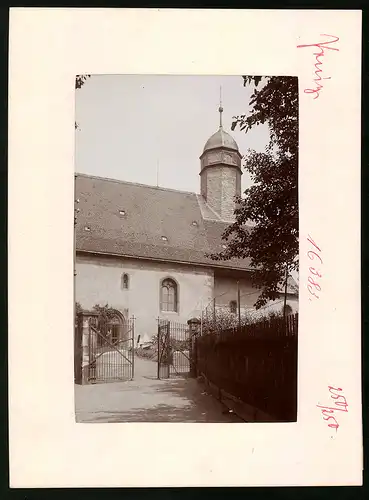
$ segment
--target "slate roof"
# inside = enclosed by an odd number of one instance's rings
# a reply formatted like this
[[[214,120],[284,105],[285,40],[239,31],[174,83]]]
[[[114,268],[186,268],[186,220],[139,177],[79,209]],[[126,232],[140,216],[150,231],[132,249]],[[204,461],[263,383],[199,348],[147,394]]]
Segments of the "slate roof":
[[[206,253],[222,251],[222,244],[221,236],[228,223],[218,220],[211,220],[203,217],[217,217],[214,212],[201,210],[198,195],[192,193],[85,175],[76,174],[76,198],[79,199],[76,230],[76,250],[142,258],[162,260],[244,270],[249,269],[249,261],[236,259],[228,261],[214,261],[206,257]]]
[[[249,259],[234,259],[227,261],[215,261],[205,256],[209,253],[215,253],[221,251],[225,242],[221,240],[221,236],[228,224],[220,220],[215,212],[209,207],[201,196],[193,193],[80,174],[76,174],[75,188],[76,196],[79,200],[76,229],[76,251],[83,251],[130,257],[186,263],[196,265],[205,265],[212,268],[233,269],[245,271],[250,270]]]

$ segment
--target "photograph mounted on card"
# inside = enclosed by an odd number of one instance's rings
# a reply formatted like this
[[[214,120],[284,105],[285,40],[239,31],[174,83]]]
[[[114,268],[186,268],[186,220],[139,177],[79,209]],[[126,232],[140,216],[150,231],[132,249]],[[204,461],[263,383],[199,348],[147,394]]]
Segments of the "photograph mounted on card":
[[[298,77],[261,76],[78,75],[76,79],[75,292],[76,301],[75,368],[76,422],[294,422],[297,418],[298,244]]]
[[[9,68],[9,415],[10,483],[12,487],[97,487],[358,485],[362,484],[360,234],[361,13],[357,11],[280,10],[20,9],[11,9]],[[342,263],[350,262],[350,272],[342,274]]]

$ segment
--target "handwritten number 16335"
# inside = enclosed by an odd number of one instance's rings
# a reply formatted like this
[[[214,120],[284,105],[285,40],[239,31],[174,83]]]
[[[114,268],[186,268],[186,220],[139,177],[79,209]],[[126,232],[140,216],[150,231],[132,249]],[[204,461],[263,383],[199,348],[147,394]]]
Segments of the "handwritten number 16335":
[[[309,272],[308,283],[307,287],[311,295],[318,299],[319,299],[319,293],[321,289],[319,282],[322,276],[319,269],[318,269],[314,266],[309,267]],[[316,260],[322,265],[323,263],[321,256],[320,257],[321,250],[318,246],[312,239],[309,234],[307,239],[314,249],[309,250],[307,253],[308,258],[313,261]],[[309,298],[310,302],[313,299]]]

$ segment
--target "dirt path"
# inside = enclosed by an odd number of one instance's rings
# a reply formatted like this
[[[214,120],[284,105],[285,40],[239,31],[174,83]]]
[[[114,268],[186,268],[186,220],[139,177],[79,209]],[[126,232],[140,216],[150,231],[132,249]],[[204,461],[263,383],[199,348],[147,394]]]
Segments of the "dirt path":
[[[75,385],[76,415],[77,422],[167,422],[241,422],[236,415],[225,411],[225,407],[213,397],[205,393],[203,388],[195,379],[178,378],[163,380],[157,380],[156,375],[157,366],[155,362],[142,359],[135,357],[135,377],[133,381],[81,386]]]

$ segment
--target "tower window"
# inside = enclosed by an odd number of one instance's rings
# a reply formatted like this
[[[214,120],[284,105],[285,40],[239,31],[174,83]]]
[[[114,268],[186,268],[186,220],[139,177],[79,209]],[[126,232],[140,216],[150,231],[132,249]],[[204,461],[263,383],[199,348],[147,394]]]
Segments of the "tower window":
[[[178,290],[177,283],[173,280],[168,278],[162,281],[161,288],[161,300],[160,307],[161,311],[172,312],[178,312]]]
[[[231,300],[229,304],[230,310],[230,311],[232,314],[236,314],[237,312],[237,301],[233,300],[232,301]]]
[[[122,289],[128,289],[129,287],[129,278],[128,274],[124,273],[122,276]]]

